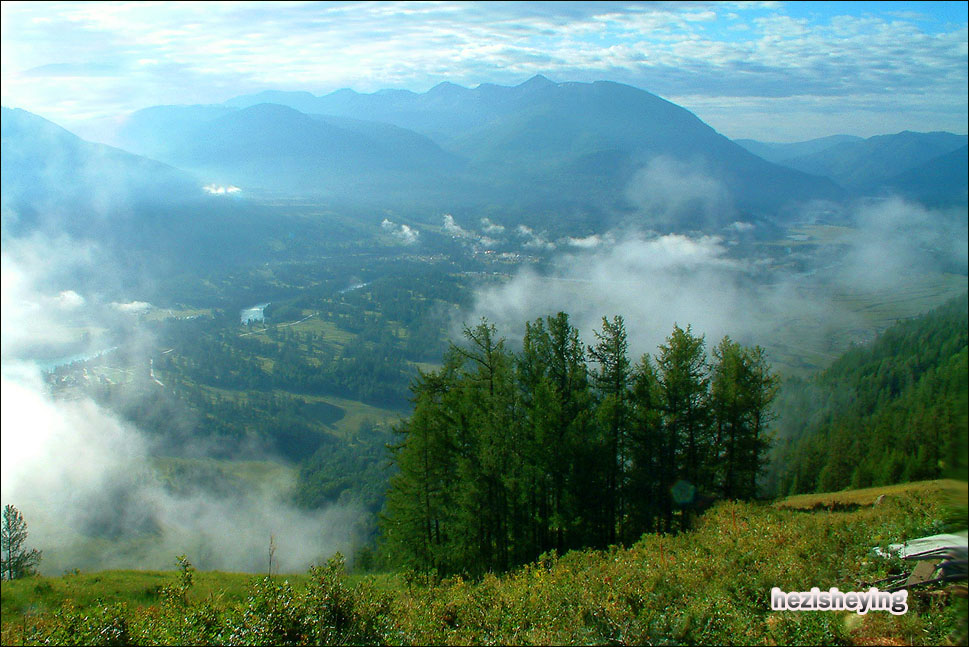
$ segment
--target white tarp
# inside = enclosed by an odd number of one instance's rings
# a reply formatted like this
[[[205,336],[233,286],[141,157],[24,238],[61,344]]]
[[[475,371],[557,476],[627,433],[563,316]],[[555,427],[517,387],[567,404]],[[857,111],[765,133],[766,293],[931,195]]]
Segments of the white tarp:
[[[886,552],[877,547],[873,550],[878,554],[884,556],[896,555],[902,558],[940,549],[953,548],[961,548],[965,551],[969,546],[969,531],[963,531],[953,534],[940,534],[914,539],[901,543],[889,545]]]

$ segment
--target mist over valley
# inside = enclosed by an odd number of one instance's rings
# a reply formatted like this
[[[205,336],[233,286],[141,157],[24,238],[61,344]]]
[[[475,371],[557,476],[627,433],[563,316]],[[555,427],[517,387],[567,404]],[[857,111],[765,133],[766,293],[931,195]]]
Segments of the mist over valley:
[[[939,69],[924,101],[902,81],[926,72],[921,58],[879,73],[852,21],[799,16],[764,25],[794,8],[738,8],[765,37],[743,41],[746,22],[721,5],[664,7],[641,2],[600,11],[580,3],[453,9],[478,30],[493,34],[446,64],[440,6],[411,7],[438,20],[412,34],[402,5],[289,8],[275,15],[346,13],[347,47],[372,67],[325,58],[300,22],[286,27],[321,63],[280,63],[279,80],[268,81],[250,61],[274,51],[254,26],[276,10],[255,2],[240,41],[253,43],[239,62],[212,45],[212,70],[173,55],[165,39],[191,38],[192,29],[149,7],[115,6],[117,22],[152,15],[172,30],[146,39],[140,57],[103,68],[88,62],[26,65],[6,44],[2,120],[2,501],[24,513],[43,576],[114,569],[171,570],[180,554],[199,570],[298,574],[341,553],[352,570],[429,578],[478,578],[535,563],[550,574],[561,554],[639,546],[693,534],[716,501],[766,501],[789,495],[964,476],[965,404],[965,297],[969,284],[969,158],[965,128],[965,61],[951,63],[953,47],[965,53],[965,20],[937,24],[923,56]],[[398,64],[356,47],[366,16],[380,8],[406,33],[375,27]],[[733,31],[699,50],[656,37],[654,58],[629,53],[665,29],[713,39],[701,24]],[[70,18],[114,34],[107,6],[93,4]],[[671,404],[680,360],[693,392],[687,414]],[[3,14],[45,34],[49,20],[19,4]],[[854,55],[816,61],[814,37]],[[856,94],[820,73],[840,60]],[[104,85],[152,74],[142,93]],[[531,28],[556,41],[515,45]],[[49,78],[66,84],[63,101],[50,98]],[[774,50],[773,32],[789,39],[791,50]]]

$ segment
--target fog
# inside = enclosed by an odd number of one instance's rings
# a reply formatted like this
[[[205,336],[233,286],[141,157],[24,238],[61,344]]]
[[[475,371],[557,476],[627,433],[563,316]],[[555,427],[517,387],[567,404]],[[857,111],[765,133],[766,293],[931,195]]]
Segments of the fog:
[[[698,228],[725,221],[733,215],[733,202],[725,184],[707,171],[702,160],[690,163],[665,156],[656,156],[637,172],[626,188],[626,197],[648,220],[653,227],[663,226],[668,227],[675,225],[682,229],[684,224]]]
[[[43,550],[42,573],[59,574],[66,569],[133,568],[172,568],[175,556],[184,553],[200,568],[266,572],[271,535],[276,543],[275,563],[281,571],[298,571],[339,551],[352,554],[363,512],[351,507],[334,507],[312,512],[297,509],[288,503],[292,470],[279,470],[278,477],[235,491],[210,492],[201,488],[168,488],[153,466],[153,443],[145,434],[77,390],[71,391],[71,399],[53,397],[39,367],[50,355],[97,351],[109,339],[98,336],[97,331],[126,329],[126,346],[140,348],[146,357],[154,342],[138,329],[136,314],[151,307],[143,301],[103,302],[100,294],[85,294],[70,288],[70,267],[87,265],[98,256],[95,251],[37,237],[26,240],[5,241],[2,253],[2,503],[16,505],[29,525],[28,547]],[[181,453],[204,460],[204,442]]]
[[[764,346],[776,358],[792,359],[822,354],[829,359],[847,348],[847,343],[870,341],[878,323],[858,305],[866,299],[903,298],[908,287],[937,282],[942,271],[966,276],[967,238],[965,210],[937,211],[897,198],[863,200],[845,207],[838,217],[851,226],[826,229],[833,238],[822,245],[792,239],[789,245],[752,243],[750,237],[756,226],[736,216],[722,184],[705,174],[703,168],[661,158],[651,163],[634,176],[627,193],[639,205],[638,224],[595,235],[549,243],[527,228],[517,228],[528,244],[555,250],[546,271],[522,268],[506,283],[478,288],[472,309],[461,314],[454,329],[483,317],[496,324],[501,334],[511,339],[520,338],[526,321],[565,310],[588,343],[604,316],[623,315],[632,354],[654,353],[676,324],[706,336],[708,349],[726,335],[744,344]],[[656,224],[684,220],[702,222],[732,222],[715,233],[671,233]],[[804,205],[792,222],[812,223],[818,211],[817,205]]]

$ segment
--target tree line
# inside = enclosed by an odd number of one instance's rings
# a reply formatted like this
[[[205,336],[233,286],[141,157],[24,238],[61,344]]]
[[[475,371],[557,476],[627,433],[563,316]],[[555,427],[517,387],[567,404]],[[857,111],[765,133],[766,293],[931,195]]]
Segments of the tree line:
[[[895,324],[869,345],[854,348],[809,381],[788,381],[779,402],[784,410],[778,447],[776,490],[781,495],[865,487],[944,477],[965,478],[967,446],[967,391],[967,352],[969,340],[968,296],[963,294],[927,314]]]
[[[504,570],[533,560],[546,552],[631,543],[645,532],[670,532],[686,527],[694,509],[717,497],[745,499],[755,496],[768,445],[768,425],[777,383],[761,347],[745,348],[726,336],[707,358],[705,338],[676,325],[654,358],[647,354],[634,363],[629,357],[626,331],[622,317],[604,318],[591,346],[584,345],[565,312],[527,323],[520,352],[513,352],[487,321],[464,331],[465,344],[449,346],[440,371],[422,372],[412,385],[414,413],[396,429],[399,441],[390,449],[399,471],[392,479],[381,524],[381,553],[388,562],[424,572],[476,574]]]

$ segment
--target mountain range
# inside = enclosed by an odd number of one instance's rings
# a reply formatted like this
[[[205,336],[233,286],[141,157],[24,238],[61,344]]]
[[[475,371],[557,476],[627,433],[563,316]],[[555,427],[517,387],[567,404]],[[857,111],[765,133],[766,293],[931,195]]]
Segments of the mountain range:
[[[677,229],[716,229],[743,220],[783,226],[796,217],[799,205],[893,192],[934,204],[966,204],[966,135],[905,132],[866,139],[841,135],[788,145],[727,139],[687,110],[644,90],[613,82],[559,83],[537,76],[516,87],[483,84],[471,89],[445,82],[424,93],[390,89],[365,95],[346,89],[319,97],[305,92],[264,92],[206,106],[154,106],[117,120],[102,140],[118,147],[90,143],[41,118],[19,110],[3,110],[3,193],[5,234],[16,234],[38,227],[52,212],[69,233],[94,229],[104,216],[122,223],[134,213],[152,213],[152,222],[205,229],[205,223],[236,209],[224,200],[215,208],[204,200],[200,186],[211,183],[241,187],[245,195],[266,198],[288,197],[402,210],[416,221],[438,222],[442,211],[479,213],[503,224],[535,224],[570,233],[597,231],[622,223]],[[701,195],[675,213],[655,197],[676,192],[717,194],[712,203]]]
[[[537,210],[560,213],[578,210],[599,214],[652,215],[639,213],[626,191],[638,172],[655,159],[673,162],[722,186],[737,210],[759,216],[775,213],[787,202],[842,198],[845,192],[832,181],[768,162],[724,137],[688,111],[643,90],[616,83],[553,83],[540,75],[514,88],[486,84],[470,89],[445,82],[422,94],[388,90],[364,95],[345,89],[320,97],[301,92],[268,92],[234,98],[219,106],[155,107],[132,114],[116,132],[114,141],[125,148],[222,181],[321,196],[370,199],[378,193],[392,202],[416,204],[435,209],[492,205],[520,214]]]
[[[907,197],[937,206],[965,204],[967,187],[966,156],[967,136],[943,132],[924,133],[904,131],[896,134],[875,136],[867,139],[842,135],[789,144],[780,144],[743,140],[737,142],[752,152],[784,166],[829,178],[855,194],[899,193]]]

